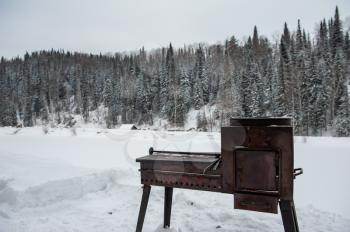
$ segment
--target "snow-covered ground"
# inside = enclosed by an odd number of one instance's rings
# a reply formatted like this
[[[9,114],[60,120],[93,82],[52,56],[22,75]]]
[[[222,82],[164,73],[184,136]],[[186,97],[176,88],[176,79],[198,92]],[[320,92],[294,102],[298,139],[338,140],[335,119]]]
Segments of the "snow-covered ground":
[[[12,128],[0,128],[0,232],[23,232],[72,231],[77,232],[134,231],[136,224],[142,190],[139,180],[138,165],[135,161],[136,157],[146,155],[150,146],[166,150],[220,151],[220,133],[178,132],[111,130],[88,128],[76,129],[76,133],[69,129],[50,129],[46,135],[41,128],[27,128],[19,130]],[[309,138],[295,137],[295,167],[304,167],[304,173],[295,180],[295,199],[300,229],[307,232],[325,231],[350,232],[350,180],[350,138]],[[277,215],[233,210],[233,195],[175,189],[174,196],[171,229],[165,230],[174,232],[201,231],[239,231],[243,232],[264,231],[283,231],[280,214]],[[155,186],[152,190],[144,226],[144,232],[161,232],[163,213],[163,189]]]

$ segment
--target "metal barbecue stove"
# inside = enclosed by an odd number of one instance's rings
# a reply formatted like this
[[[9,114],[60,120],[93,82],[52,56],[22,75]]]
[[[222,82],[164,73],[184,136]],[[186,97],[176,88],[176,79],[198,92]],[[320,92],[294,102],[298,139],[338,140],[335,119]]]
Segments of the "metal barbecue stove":
[[[137,225],[136,232],[141,232],[146,212],[150,191],[152,185],[165,187],[164,214],[164,228],[169,227],[170,223],[173,188],[181,188],[216,192],[234,194],[234,208],[248,210],[271,213],[276,213],[279,204],[285,232],[299,232],[293,197],[293,183],[296,176],[302,174],[302,169],[294,169],[293,136],[293,128],[290,118],[259,118],[255,119],[243,118],[234,118],[230,120],[230,126],[221,128],[221,153],[193,152],[160,151],[149,148],[149,155],[139,158],[135,161],[140,162],[141,182],[143,186],[143,192]]]

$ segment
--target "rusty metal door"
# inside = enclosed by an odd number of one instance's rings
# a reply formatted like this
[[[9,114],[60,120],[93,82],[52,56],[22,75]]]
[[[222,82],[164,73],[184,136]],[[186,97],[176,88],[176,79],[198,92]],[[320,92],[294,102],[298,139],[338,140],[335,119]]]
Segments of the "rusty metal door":
[[[239,148],[234,150],[235,162],[235,191],[238,192],[261,193],[268,194],[277,195],[279,190],[279,175],[280,171],[279,168],[279,154],[278,150],[249,148]]]

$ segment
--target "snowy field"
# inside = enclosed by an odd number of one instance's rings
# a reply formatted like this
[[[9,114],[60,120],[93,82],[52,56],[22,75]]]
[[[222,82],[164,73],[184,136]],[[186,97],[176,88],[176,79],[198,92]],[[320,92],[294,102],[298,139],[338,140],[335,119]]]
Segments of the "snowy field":
[[[135,230],[142,190],[139,179],[138,166],[134,159],[147,154],[149,146],[159,149],[202,151],[220,151],[220,134],[199,132],[172,132],[109,130],[91,128],[77,129],[75,134],[70,129],[50,129],[46,135],[41,128],[29,128],[18,130],[11,128],[0,128],[0,232],[101,232],[126,232]],[[295,198],[300,230],[306,232],[327,231],[350,232],[350,138],[307,138],[295,137],[295,167],[303,167],[304,173],[295,180]],[[163,231],[180,232],[194,231],[249,232],[257,231],[276,232],[284,231],[280,215],[250,212],[233,209],[233,195],[176,189],[174,193],[171,229],[162,230],[163,206],[163,188],[153,187],[144,225],[144,232],[159,232]]]

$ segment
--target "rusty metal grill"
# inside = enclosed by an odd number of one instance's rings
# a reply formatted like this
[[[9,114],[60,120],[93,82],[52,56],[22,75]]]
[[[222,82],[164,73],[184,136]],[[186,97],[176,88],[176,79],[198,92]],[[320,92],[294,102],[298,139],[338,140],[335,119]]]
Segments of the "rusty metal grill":
[[[148,199],[152,185],[165,187],[164,215],[164,227],[170,227],[170,218],[173,188],[181,188],[234,194],[234,208],[263,212],[276,213],[279,204],[284,226],[286,232],[299,232],[293,199],[293,181],[296,175],[302,174],[302,169],[294,169],[293,138],[293,130],[290,118],[261,118],[255,119],[235,118],[230,120],[230,126],[221,128],[221,153],[195,152],[159,151],[150,148],[148,155],[137,159],[140,164],[141,182],[143,186],[143,194],[136,231],[141,232],[148,202]]]

